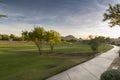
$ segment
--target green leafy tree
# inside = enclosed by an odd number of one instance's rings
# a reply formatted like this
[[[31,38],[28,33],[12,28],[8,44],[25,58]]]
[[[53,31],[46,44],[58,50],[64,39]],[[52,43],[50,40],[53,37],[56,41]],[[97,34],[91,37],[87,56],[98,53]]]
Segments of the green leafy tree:
[[[2,40],[2,34],[0,34],[0,40]]]
[[[10,38],[15,38],[15,35],[14,34],[10,34]]]
[[[42,44],[44,40],[45,35],[45,31],[44,28],[40,27],[35,27],[33,31],[31,32],[29,32],[29,40],[33,41],[36,45],[39,51],[40,56],[42,53]]]
[[[28,40],[29,37],[28,34],[30,32],[26,31],[22,31],[22,40],[24,41]]]
[[[100,36],[93,38],[94,37],[90,37],[90,39],[89,44],[93,52],[98,52],[99,46],[104,43],[105,43],[106,39],[106,38],[102,36]]]
[[[98,48],[100,44],[99,43],[97,39],[95,38],[93,39],[91,39],[89,43],[90,46],[93,52],[98,52]]]
[[[105,40],[107,41],[105,42],[109,42],[110,40],[110,38],[108,36]]]
[[[53,30],[49,30],[51,31],[47,31],[45,37],[46,41],[50,44],[51,52],[53,52],[54,47],[55,43],[60,42],[61,42],[61,37],[59,33]]]
[[[115,4],[113,7],[110,3],[109,6],[110,7],[106,10],[106,14],[105,12],[103,16],[104,16],[104,17],[103,21],[107,21],[108,20],[111,27],[115,26],[116,25],[120,26],[120,4]]]
[[[42,46],[44,39],[46,30],[45,32],[44,28],[40,27],[33,27],[35,28],[31,31],[30,32],[26,31],[22,31],[22,34],[26,40],[27,39],[29,41],[30,41],[34,42],[38,49],[40,56],[42,53]]]
[[[2,36],[2,40],[6,41],[10,40],[10,36],[6,34],[3,34]]]
[[[22,41],[22,37],[16,36],[13,38],[13,41]]]
[[[22,37],[14,35],[15,34],[10,34],[10,40],[13,41],[22,41]]]
[[[10,34],[10,40],[13,41],[16,36],[14,34]]]

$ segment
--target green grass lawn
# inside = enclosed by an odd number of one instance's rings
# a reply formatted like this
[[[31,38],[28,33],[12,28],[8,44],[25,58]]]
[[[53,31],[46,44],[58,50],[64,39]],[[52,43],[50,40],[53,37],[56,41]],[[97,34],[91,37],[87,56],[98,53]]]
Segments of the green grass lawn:
[[[36,46],[33,44],[28,43],[24,44],[18,43],[17,44],[13,43],[0,43],[0,80],[43,80],[48,77],[65,70],[73,66],[83,62],[91,58],[93,56],[79,56],[55,55],[48,55],[50,56],[44,55],[40,56],[38,53]],[[71,44],[69,43],[61,43],[56,45],[55,44],[55,48],[54,52],[57,53],[61,53],[68,54],[73,53],[71,54],[77,53],[77,54],[81,53],[85,53],[92,52],[89,46],[84,44],[78,43]],[[112,48],[113,47],[109,46],[102,45],[99,50],[100,51],[105,51]],[[44,45],[43,48],[43,55],[45,52],[49,52],[50,50],[49,46]]]

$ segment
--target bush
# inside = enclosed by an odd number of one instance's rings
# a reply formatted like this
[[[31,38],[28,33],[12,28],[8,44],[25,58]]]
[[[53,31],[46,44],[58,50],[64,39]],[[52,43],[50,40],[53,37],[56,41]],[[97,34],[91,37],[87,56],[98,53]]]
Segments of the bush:
[[[91,48],[93,52],[98,52],[98,49],[100,45],[99,40],[98,41],[96,37],[95,39],[91,39],[89,43],[90,47]]]
[[[115,69],[110,70],[106,71],[101,75],[100,80],[120,80],[120,71]]]

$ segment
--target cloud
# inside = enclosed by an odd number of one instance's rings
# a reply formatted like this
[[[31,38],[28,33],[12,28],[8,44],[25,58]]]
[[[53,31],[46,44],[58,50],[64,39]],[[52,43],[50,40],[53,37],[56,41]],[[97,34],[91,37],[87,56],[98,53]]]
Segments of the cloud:
[[[109,35],[113,36],[114,31],[116,31],[118,35],[120,32],[117,31],[117,29],[113,29],[113,30],[105,27],[109,27],[108,26],[107,22],[102,23],[103,15],[103,14],[107,8],[109,3],[116,4],[114,3],[120,2],[119,0],[97,0],[91,0],[93,1],[87,0],[5,0],[5,1],[7,4],[3,6],[0,12],[5,12],[10,17],[3,19],[1,19],[0,22],[1,22],[0,27],[2,29],[1,32],[11,33],[20,34],[21,32],[21,30],[27,29],[29,30],[33,28],[34,26],[35,25],[42,26],[47,29],[53,29],[58,31],[63,35],[67,35],[71,34],[76,36],[76,37],[89,35],[93,34],[104,35]],[[115,36],[117,35],[115,34],[114,34]],[[104,28],[106,29],[103,29]]]
[[[21,35],[22,30],[29,30],[29,32],[32,28],[33,30],[33,25],[21,23],[17,23],[13,24],[0,24],[0,33],[3,34],[15,34],[19,36]]]

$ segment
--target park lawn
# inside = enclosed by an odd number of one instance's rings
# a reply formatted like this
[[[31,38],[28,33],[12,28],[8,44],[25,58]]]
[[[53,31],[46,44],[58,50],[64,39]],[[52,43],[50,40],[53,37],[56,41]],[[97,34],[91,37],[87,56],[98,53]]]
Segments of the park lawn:
[[[50,51],[50,50],[49,46],[45,45],[43,47],[43,55],[40,56],[38,53],[36,46],[33,44],[28,43],[24,44],[18,43],[0,43],[0,80],[44,80],[44,79],[62,71],[63,71],[71,67],[81,63],[88,60],[92,58],[94,56],[82,56],[58,55],[44,55],[44,53]],[[85,53],[92,52],[89,46],[81,43],[73,43],[75,44],[67,43],[61,43],[56,45],[55,44],[55,48],[54,52],[57,53],[62,53],[66,54],[75,53],[79,54],[84,52]],[[99,51],[105,51],[112,48],[113,47],[106,45],[108,46],[103,45],[105,46],[101,46]],[[50,54],[52,54],[51,52]]]

